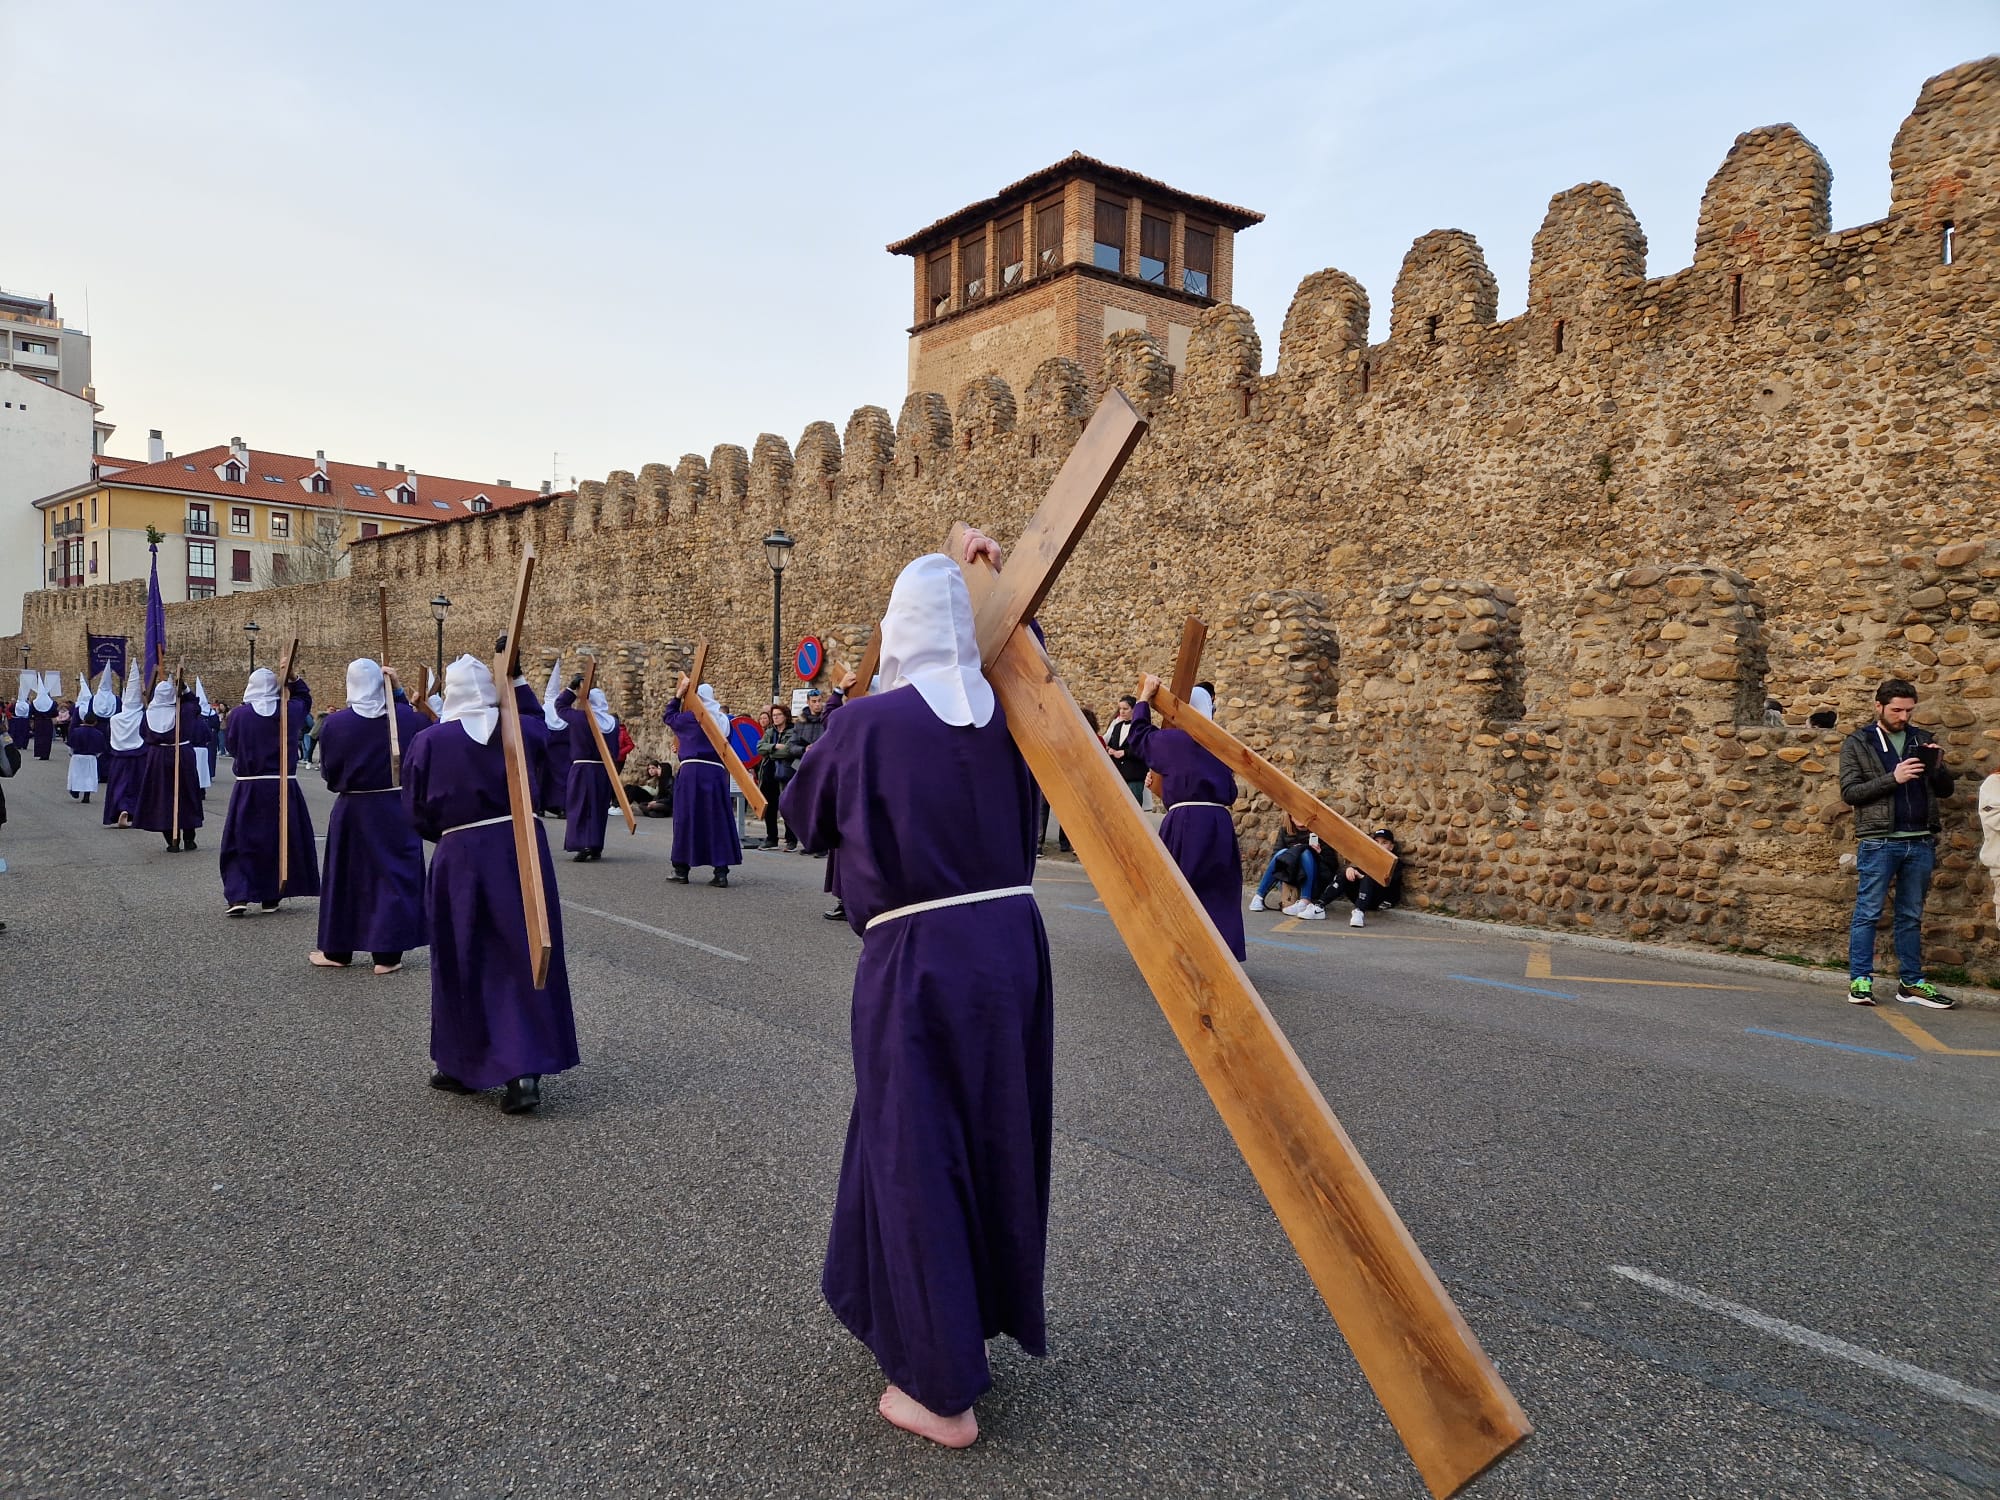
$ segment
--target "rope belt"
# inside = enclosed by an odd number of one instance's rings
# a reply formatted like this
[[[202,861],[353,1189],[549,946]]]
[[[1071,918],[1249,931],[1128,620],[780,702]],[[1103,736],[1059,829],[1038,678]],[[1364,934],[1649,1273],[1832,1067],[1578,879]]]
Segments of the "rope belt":
[[[510,823],[512,819],[511,813],[448,828],[444,830],[441,836],[482,827]]]
[[[239,783],[257,781],[274,781],[284,779],[297,779],[292,776],[279,773],[271,773],[259,775],[236,775],[233,779]]]
[[[357,788],[344,790],[338,794],[343,796],[366,795],[398,792],[402,789],[398,786],[380,788]]]
[[[1170,805],[1166,811],[1170,813],[1185,807],[1209,807],[1230,810],[1232,804],[1226,804],[1210,801],[1185,801]]]
[[[928,911],[981,903],[1014,896],[1034,896],[1032,884],[1014,887],[974,892],[905,905],[876,915],[865,924],[864,931],[869,931],[881,924]]]
[[[727,770],[719,761],[699,758],[683,758],[678,763],[681,768],[706,765],[719,769]]]
[[[573,758],[570,764],[574,765],[603,764],[601,760],[596,758],[578,759]]]

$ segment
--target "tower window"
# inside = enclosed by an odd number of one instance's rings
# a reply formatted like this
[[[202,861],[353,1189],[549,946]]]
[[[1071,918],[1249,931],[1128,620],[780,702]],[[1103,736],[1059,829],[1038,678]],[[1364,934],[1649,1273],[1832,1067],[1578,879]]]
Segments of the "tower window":
[[[1036,214],[1037,265],[1039,274],[1049,274],[1064,264],[1064,208],[1062,200],[1058,198],[1038,206]]]
[[[1126,205],[1100,197],[1096,200],[1093,254],[1093,263],[1099,268],[1118,273],[1124,271],[1124,250],[1127,216]]]
[[[1945,265],[1954,264],[1955,248],[1955,224],[1949,220],[1941,225],[1940,242],[1941,262]]]
[[[1565,321],[1559,318],[1554,325],[1553,352],[1560,354],[1564,352],[1565,338]]]
[[[1434,343],[1438,339],[1440,319],[1437,315],[1429,315],[1426,320],[1426,328],[1427,338]]]
[[[995,257],[1001,290],[1008,290],[1019,284],[1026,273],[1023,258],[1023,227],[1021,219],[1017,218],[998,226],[995,233]]]
[[[1171,234],[1171,221],[1149,214],[1141,214],[1141,225],[1139,270],[1140,280],[1164,286],[1166,282]]]
[[[1198,296],[1209,297],[1213,273],[1215,238],[1213,229],[1188,224],[1184,232],[1183,290]]]
[[[927,263],[927,301],[932,319],[942,317],[951,310],[951,258],[948,250],[932,253]]]
[[[1739,273],[1731,275],[1730,294],[1731,319],[1741,319],[1744,314],[1743,276]]]
[[[960,241],[960,261],[964,301],[968,304],[983,297],[986,292],[986,245],[983,233]]]

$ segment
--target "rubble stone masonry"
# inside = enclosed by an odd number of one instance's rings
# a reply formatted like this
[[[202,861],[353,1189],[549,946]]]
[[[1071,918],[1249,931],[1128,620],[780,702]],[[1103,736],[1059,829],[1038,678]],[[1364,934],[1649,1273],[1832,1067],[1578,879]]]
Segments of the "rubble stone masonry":
[[[1705,192],[1692,266],[1648,280],[1643,234],[1616,188],[1588,183],[1555,195],[1534,243],[1526,312],[1498,323],[1494,279],[1469,235],[1439,230],[1414,243],[1395,286],[1386,341],[1368,344],[1367,292],[1334,269],[1307,277],[1288,311],[1270,376],[1249,314],[1225,304],[1199,315],[1175,390],[1157,336],[1128,329],[1106,344],[1103,371],[1149,413],[1152,427],[1043,611],[1054,658],[1084,701],[1107,705],[1145,670],[1167,671],[1187,612],[1207,618],[1222,721],[1357,821],[1400,831],[1412,904],[1526,923],[1826,957],[1842,952],[1851,890],[1851,819],[1836,789],[1839,736],[1865,719],[1879,678],[1909,675],[1959,777],[1926,926],[1932,960],[2000,977],[1973,808],[1975,780],[2000,761],[2000,449],[1995,436],[1995,338],[2000,335],[2000,58],[1932,78],[1893,143],[1891,212],[1880,223],[1830,230],[1827,163],[1788,125],[1742,134]],[[246,617],[262,625],[260,659],[295,629],[322,702],[335,695],[348,656],[376,650],[376,587],[390,588],[395,661],[408,672],[435,649],[426,602],[440,588],[454,599],[446,654],[493,648],[523,540],[534,540],[543,569],[529,625],[538,684],[552,650],[601,654],[615,706],[655,745],[661,704],[693,638],[706,633],[724,701],[750,706],[768,685],[770,581],[758,537],[780,523],[800,539],[786,578],[787,634],[822,633],[836,662],[859,649],[899,567],[965,517],[1004,539],[1017,533],[1081,429],[1098,393],[1076,362],[1050,359],[1018,388],[990,373],[803,433],[615,473],[576,495],[356,544],[348,580],[168,607],[169,636],[223,698],[241,681]],[[118,586],[29,595],[27,636],[40,666],[81,663],[84,625],[141,635],[141,593]],[[1277,814],[1256,795],[1239,804],[1246,859],[1262,862]],[[1838,710],[1838,731],[1804,727],[1819,707]]]

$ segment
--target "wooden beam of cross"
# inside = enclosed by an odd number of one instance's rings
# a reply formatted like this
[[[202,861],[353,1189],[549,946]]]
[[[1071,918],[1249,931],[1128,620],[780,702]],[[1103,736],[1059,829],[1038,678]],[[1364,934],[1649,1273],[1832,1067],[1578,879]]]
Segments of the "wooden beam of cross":
[[[597,724],[589,699],[596,680],[597,661],[595,657],[589,657],[587,663],[580,691],[581,707],[600,757],[600,761],[608,777],[617,803],[632,835],[636,835],[637,822],[617,768],[602,731]]]
[[[1205,647],[1208,626],[1196,616],[1191,615],[1185,620],[1171,683],[1172,695],[1183,703],[1188,702],[1196,681]],[[1158,772],[1148,771],[1144,782],[1157,801],[1164,801],[1164,783]]]
[[[866,696],[879,669],[882,637],[882,626],[878,619],[858,666],[854,668],[856,679],[854,687],[843,696],[849,700]]]
[[[177,659],[170,681],[173,685],[174,737],[172,745],[173,754],[172,815],[170,840],[178,847],[182,836],[181,819],[181,749],[182,745],[181,724],[180,685],[184,656]]]
[[[725,732],[717,726],[698,698],[698,693],[706,668],[709,646],[704,636],[699,639],[688,673],[686,690],[681,696],[682,710],[693,713],[702,731],[746,801],[753,817],[763,817],[767,799],[729,741]]]
[[[1115,388],[1100,407],[1000,575],[982,561],[965,567],[982,658],[1014,738],[1203,1083],[1433,1495],[1449,1496],[1527,1436],[1531,1426],[1159,839],[1152,835],[1026,622],[1040,603],[1145,426]]]
[[[1163,726],[1180,729],[1293,818],[1295,822],[1314,833],[1353,866],[1380,883],[1387,884],[1396,863],[1396,856],[1240,740],[1164,687],[1157,685],[1149,697],[1140,683],[1140,700],[1149,703]]]
[[[530,781],[525,737],[513,686],[521,651],[521,635],[536,562],[533,544],[525,543],[506,632],[491,665],[500,713],[505,774],[533,988],[545,989],[552,959],[553,941],[548,897],[541,866],[535,796]]]
[[[278,676],[278,758],[280,766],[278,796],[278,891],[281,898],[289,879],[290,847],[289,790],[292,771],[289,731],[289,685],[294,672],[299,639],[294,635],[283,655]]]
[[[396,682],[388,661],[389,643],[388,603],[386,586],[378,586],[378,601],[381,648],[379,663],[384,676],[388,701],[387,708],[391,779],[392,788],[399,788],[401,756],[400,732],[394,697]]]

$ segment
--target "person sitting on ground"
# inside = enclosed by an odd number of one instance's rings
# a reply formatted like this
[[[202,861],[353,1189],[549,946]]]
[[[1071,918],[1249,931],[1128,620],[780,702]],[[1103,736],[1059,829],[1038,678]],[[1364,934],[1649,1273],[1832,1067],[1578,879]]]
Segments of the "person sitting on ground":
[[[664,763],[656,760],[647,763],[643,780],[625,784],[625,792],[637,816],[652,818],[671,817],[671,777]]]
[[[1354,904],[1349,926],[1360,928],[1366,925],[1365,912],[1390,909],[1400,903],[1403,869],[1399,858],[1386,885],[1375,881],[1352,864],[1340,863],[1324,900],[1347,900]],[[1378,844],[1393,854],[1397,852],[1393,831],[1379,827],[1370,836]]]
[[[1266,899],[1273,887],[1281,881],[1298,889],[1299,899],[1284,908],[1285,914],[1316,920],[1323,920],[1326,912],[1311,899],[1318,886],[1317,838],[1286,813],[1276,847],[1248,907],[1252,913],[1267,910]]]

